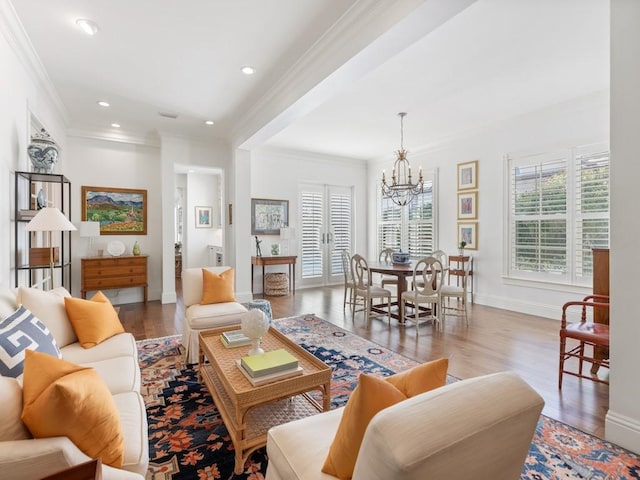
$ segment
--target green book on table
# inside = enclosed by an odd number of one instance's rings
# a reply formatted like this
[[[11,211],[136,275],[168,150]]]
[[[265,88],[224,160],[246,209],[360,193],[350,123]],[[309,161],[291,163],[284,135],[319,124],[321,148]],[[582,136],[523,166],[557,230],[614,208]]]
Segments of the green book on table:
[[[278,349],[261,354],[245,356],[241,358],[241,364],[247,373],[253,377],[268,375],[291,369],[295,369],[298,365],[298,360],[291,354],[284,349]]]

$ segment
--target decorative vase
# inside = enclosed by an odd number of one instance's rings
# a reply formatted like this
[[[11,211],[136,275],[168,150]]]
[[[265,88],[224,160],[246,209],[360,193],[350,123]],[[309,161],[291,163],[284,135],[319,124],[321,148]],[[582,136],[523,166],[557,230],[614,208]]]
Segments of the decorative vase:
[[[133,255],[135,256],[139,256],[141,253],[141,251],[138,243],[137,240],[134,244],[132,251]]]
[[[243,334],[251,340],[251,348],[248,353],[249,355],[260,354],[264,353],[264,351],[260,346],[262,336],[269,330],[270,320],[261,310],[254,309],[249,311],[241,318],[241,329]]]
[[[41,132],[35,133],[31,138],[31,142],[27,149],[27,152],[33,166],[33,171],[36,173],[53,173],[56,164],[57,164],[59,152],[57,144],[53,141],[44,128]]]

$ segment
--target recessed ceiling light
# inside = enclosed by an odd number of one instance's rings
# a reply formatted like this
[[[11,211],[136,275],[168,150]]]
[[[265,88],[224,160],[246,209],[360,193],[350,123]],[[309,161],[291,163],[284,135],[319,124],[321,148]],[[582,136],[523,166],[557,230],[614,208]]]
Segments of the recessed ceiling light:
[[[106,101],[99,101],[97,102],[99,106],[104,107],[109,107],[110,105],[110,103]]]
[[[117,123],[113,123],[110,125],[114,128],[120,128],[121,126],[121,125]]]
[[[77,18],[76,23],[86,34],[91,36],[95,35],[98,31],[98,25],[94,22],[92,20],[86,19],[78,19]]]
[[[206,120],[204,123],[207,125],[214,125],[214,121],[212,120]]]
[[[255,73],[255,68],[250,66],[245,66],[241,67],[241,72],[246,75],[251,75]]]

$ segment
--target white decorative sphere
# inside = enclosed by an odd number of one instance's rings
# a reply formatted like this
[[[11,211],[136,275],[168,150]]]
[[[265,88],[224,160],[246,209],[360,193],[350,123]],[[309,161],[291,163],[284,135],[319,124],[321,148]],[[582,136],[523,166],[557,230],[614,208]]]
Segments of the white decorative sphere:
[[[241,329],[244,335],[253,340],[261,338],[268,330],[270,322],[268,317],[261,310],[255,309],[251,309],[242,317],[241,324]]]

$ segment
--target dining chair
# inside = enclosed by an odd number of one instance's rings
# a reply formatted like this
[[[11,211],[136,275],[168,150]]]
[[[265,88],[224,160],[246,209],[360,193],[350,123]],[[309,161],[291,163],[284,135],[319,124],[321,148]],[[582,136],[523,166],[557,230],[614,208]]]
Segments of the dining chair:
[[[413,273],[413,285],[412,290],[404,292],[401,297],[402,307],[405,313],[404,319],[412,321],[416,324],[416,335],[418,335],[419,329],[419,323],[422,321],[434,321],[441,330],[441,322],[439,317],[440,299],[440,294],[444,272],[442,264],[433,256],[421,258],[416,264]],[[429,316],[420,316],[421,310],[419,305],[428,304],[431,311]],[[413,306],[414,316],[408,315],[406,305],[408,302]]]
[[[393,260],[393,249],[389,247],[382,249],[379,255],[378,259],[380,263],[391,264]],[[397,288],[398,282],[397,277],[388,275],[383,275],[381,281],[381,287],[383,288],[387,285],[395,285]]]
[[[372,302],[373,298],[386,299],[387,303],[387,313],[389,325],[391,317],[391,292],[381,287],[375,286],[371,284],[371,276],[368,268],[368,264],[364,257],[356,253],[351,259],[351,269],[354,282],[354,297],[352,313],[352,321],[354,321],[356,309],[356,305],[358,297],[362,297],[363,301],[363,309],[365,313],[365,323],[368,324],[371,311]]]
[[[595,374],[583,375],[583,363],[587,362],[594,366],[609,368],[609,358],[596,358],[593,352],[598,347],[609,348],[609,325],[586,320],[589,316],[592,320],[595,310],[609,310],[609,297],[604,295],[588,295],[580,301],[573,301],[565,303],[562,308],[562,315],[560,331],[560,347],[558,388],[562,390],[563,374],[567,374],[605,384],[609,384],[608,380],[600,378]],[[567,322],[568,311],[576,309],[572,307],[580,307],[581,313],[579,322]],[[578,371],[567,370],[566,361],[573,358],[578,360]],[[578,341],[577,345],[567,351],[567,339]],[[585,347],[591,347],[591,357]]]
[[[343,311],[346,307],[347,303],[347,294],[349,295],[349,299],[348,304],[354,309],[354,282],[351,269],[350,262],[351,256],[347,250],[341,250],[341,258],[344,277],[344,290],[343,307]]]
[[[469,275],[471,262],[471,256],[469,256],[469,261],[465,262],[463,273],[459,282],[457,282],[461,285],[443,284],[440,292],[441,300],[441,309],[440,320],[444,323],[447,311],[452,312],[451,315],[459,316],[463,316],[467,327],[469,324],[468,320],[467,293],[468,295],[467,287],[469,279]],[[455,298],[456,300],[456,305],[452,307],[450,301]]]
[[[442,282],[443,286],[446,285],[447,281],[446,282],[449,267],[448,262],[448,257],[446,253],[442,250],[437,250],[427,256],[435,257],[434,258],[439,261],[442,266],[444,273],[442,278]]]

